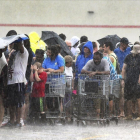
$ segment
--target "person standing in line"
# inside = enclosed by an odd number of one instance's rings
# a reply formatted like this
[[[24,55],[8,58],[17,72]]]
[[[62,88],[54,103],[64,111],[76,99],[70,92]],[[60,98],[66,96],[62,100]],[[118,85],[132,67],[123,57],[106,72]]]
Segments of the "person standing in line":
[[[104,47],[104,52],[107,53],[112,63],[116,70],[116,63],[117,57],[113,50],[113,44],[110,42],[105,42]]]
[[[127,38],[123,37],[122,39],[121,37],[120,43],[120,47],[116,48],[114,51],[114,52],[116,55],[118,59],[119,65],[120,63],[120,71],[122,71],[122,69],[125,57],[129,54],[130,54],[131,48],[127,45],[129,44],[129,40]]]
[[[132,109],[133,101],[136,101],[137,99],[138,107],[138,115],[139,115],[137,119],[135,120],[140,120],[140,85],[137,84],[140,84],[140,45],[134,45],[133,47],[133,51],[132,49],[131,54],[127,55],[124,61],[123,67],[122,70],[122,79],[121,83],[123,88],[124,86],[124,97],[126,101],[126,114],[127,112],[125,119],[128,120],[132,120]]]
[[[92,76],[97,75],[108,75],[110,74],[110,70],[108,61],[104,59],[103,58],[103,54],[100,52],[98,51],[94,53],[93,59],[88,61],[84,67],[82,68],[81,73],[84,74],[86,73],[87,74],[92,77]],[[97,115],[97,118],[101,117],[100,116],[100,103],[101,103],[99,98],[97,99],[95,99],[95,107]]]
[[[16,118],[16,126],[19,127],[24,125],[23,119],[21,118],[22,116],[22,112],[23,106],[25,102],[25,85],[26,79],[25,75],[28,61],[28,52],[26,48],[24,46],[23,42],[17,42],[13,44],[13,47],[9,58],[8,69],[8,85],[7,90],[11,92],[8,92],[8,104],[10,112],[10,120],[7,125],[9,126],[13,126],[15,123],[15,114],[17,115]]]
[[[2,127],[2,123],[4,115],[4,100],[6,97],[6,93],[4,91],[5,87],[6,89],[7,83],[7,62],[3,52],[6,50],[4,49],[0,49],[0,127]]]

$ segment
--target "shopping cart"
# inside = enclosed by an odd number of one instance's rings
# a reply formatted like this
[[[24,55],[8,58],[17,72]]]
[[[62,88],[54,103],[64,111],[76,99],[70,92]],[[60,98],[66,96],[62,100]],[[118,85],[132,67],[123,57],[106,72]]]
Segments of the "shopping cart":
[[[78,77],[78,108],[77,121],[77,125],[79,125],[79,122],[84,122],[88,121],[93,122],[97,122],[105,125],[109,123],[109,115],[108,106],[107,108],[109,101],[109,75],[96,75],[92,77],[87,76],[89,75],[84,74],[80,74]],[[98,109],[102,110],[100,111],[100,113]]]
[[[61,121],[64,125],[65,123],[65,116],[66,118],[65,113],[64,103],[65,91],[65,87],[66,83],[65,74],[63,73],[52,73],[48,75],[47,81],[45,87],[45,94],[47,110],[46,113],[46,117],[50,122],[52,125],[55,124],[56,121]]]

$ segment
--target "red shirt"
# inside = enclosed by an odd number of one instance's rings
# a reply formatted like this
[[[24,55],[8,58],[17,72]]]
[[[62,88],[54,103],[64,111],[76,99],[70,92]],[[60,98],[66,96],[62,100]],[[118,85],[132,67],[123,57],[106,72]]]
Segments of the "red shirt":
[[[47,79],[47,73],[45,72],[43,72],[39,74],[39,78],[42,80],[38,82],[36,80],[33,84],[33,87],[31,97],[45,97],[45,86]],[[35,73],[34,75],[34,80],[35,78]]]

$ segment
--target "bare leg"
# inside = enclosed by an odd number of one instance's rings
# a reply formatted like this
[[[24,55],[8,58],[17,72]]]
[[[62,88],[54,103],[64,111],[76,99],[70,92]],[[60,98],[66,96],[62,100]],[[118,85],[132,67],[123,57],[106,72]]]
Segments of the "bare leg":
[[[0,94],[0,127],[3,120],[4,114],[4,108],[2,96]]]
[[[140,97],[138,100],[137,98],[138,110],[138,117],[140,117]]]
[[[110,102],[109,100],[109,105],[110,115],[113,115],[113,100],[111,100]]]
[[[15,106],[11,106],[9,107],[10,117],[10,123],[13,124],[14,124],[15,120],[15,114],[16,110]]]
[[[29,110],[29,93],[26,93],[25,98],[25,103],[23,107],[23,111],[22,116],[23,120],[26,120],[27,118],[27,117]]]
[[[124,88],[122,88],[121,95],[119,103],[120,112],[120,116],[124,116]]]
[[[22,118],[22,113],[23,107],[19,107],[18,109],[17,107],[17,123],[20,123],[20,119]]]

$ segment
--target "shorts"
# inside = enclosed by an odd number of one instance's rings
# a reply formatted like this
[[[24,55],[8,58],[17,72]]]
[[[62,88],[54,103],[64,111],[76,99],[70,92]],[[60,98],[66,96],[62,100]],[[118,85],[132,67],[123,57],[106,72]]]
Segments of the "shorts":
[[[127,100],[137,99],[140,98],[140,86],[130,84],[126,83],[125,82],[124,94],[124,98]]]
[[[30,108],[32,113],[33,112],[43,112],[44,110],[44,97],[40,97],[36,98],[35,97],[31,97]]]
[[[8,85],[7,90],[9,91],[8,94],[8,99],[7,100],[8,106],[22,107],[24,105],[25,101],[25,84],[23,83],[16,83],[14,84]]]

